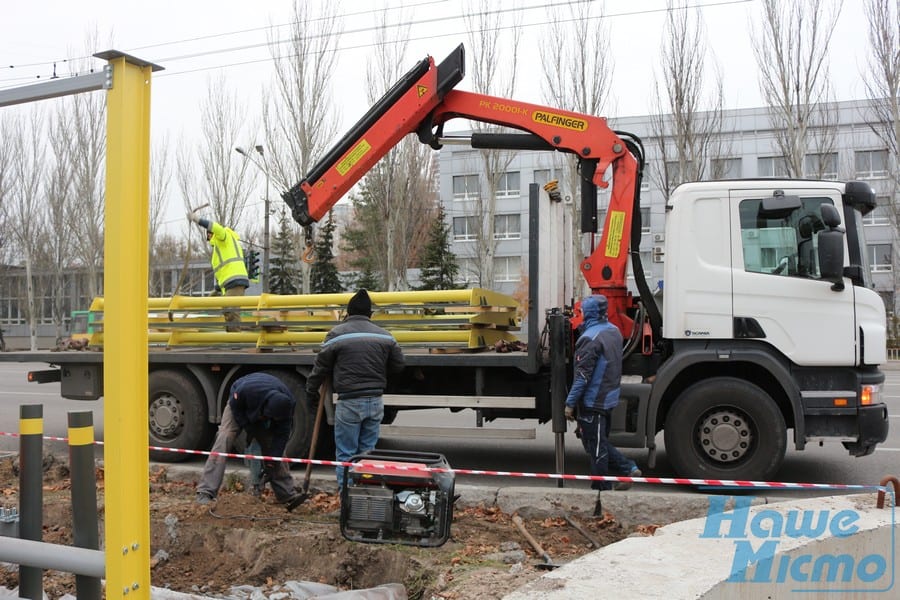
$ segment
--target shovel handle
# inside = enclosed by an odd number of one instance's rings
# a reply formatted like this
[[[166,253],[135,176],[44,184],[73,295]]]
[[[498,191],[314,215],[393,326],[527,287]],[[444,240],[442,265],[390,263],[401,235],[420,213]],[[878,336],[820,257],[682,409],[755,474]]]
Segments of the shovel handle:
[[[308,492],[313,465],[312,461],[316,451],[319,433],[324,412],[324,403],[330,391],[330,383],[325,382],[320,388],[320,395],[316,413],[316,416],[310,443],[309,458],[310,462],[307,463],[303,485],[302,489],[304,493]]]
[[[549,564],[551,561],[549,554],[545,551],[535,538],[526,530],[523,520],[516,513],[512,517],[513,522],[519,531],[526,539],[535,551]]]

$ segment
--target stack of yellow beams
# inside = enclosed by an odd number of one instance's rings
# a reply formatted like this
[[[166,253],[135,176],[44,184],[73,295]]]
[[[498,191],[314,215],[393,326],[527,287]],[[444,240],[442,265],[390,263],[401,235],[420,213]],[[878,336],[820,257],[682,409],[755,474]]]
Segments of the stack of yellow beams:
[[[333,294],[281,295],[271,294],[237,297],[199,297],[179,296],[149,299],[148,310],[149,341],[152,345],[174,347],[231,345],[254,346],[258,348],[282,348],[296,346],[315,346],[321,344],[330,329],[342,321],[351,293]],[[512,297],[478,288],[460,290],[430,291],[370,292],[374,313],[372,319],[386,329],[403,345],[475,349],[490,346],[499,341],[515,342],[514,332],[519,330],[517,315],[518,304]],[[91,307],[95,331],[90,337],[90,347],[101,347],[103,342],[102,323],[103,298],[96,298]],[[225,331],[225,310],[241,313],[240,331]]]

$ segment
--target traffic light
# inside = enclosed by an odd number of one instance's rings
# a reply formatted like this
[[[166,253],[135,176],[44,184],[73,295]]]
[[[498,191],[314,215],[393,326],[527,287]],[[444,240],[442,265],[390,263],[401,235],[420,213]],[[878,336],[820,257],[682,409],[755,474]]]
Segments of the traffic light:
[[[244,259],[249,279],[253,282],[259,282],[259,273],[260,269],[259,264],[259,252],[250,248],[245,254]]]

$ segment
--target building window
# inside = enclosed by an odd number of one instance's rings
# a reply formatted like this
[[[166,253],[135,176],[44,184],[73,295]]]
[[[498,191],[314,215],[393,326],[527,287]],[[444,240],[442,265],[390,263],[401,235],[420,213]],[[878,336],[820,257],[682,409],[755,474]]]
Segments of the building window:
[[[868,261],[872,272],[877,273],[892,272],[892,244],[871,244],[867,246]]]
[[[737,179],[742,177],[742,162],[740,158],[713,158],[710,164],[710,178],[714,180],[725,179]]]
[[[876,199],[877,206],[870,212],[862,217],[862,221],[864,225],[869,226],[890,225],[890,214],[889,210],[890,202],[890,198],[886,196],[878,196]]]
[[[888,172],[888,157],[887,150],[871,150],[867,151],[855,151],[855,165],[856,177],[861,178],[879,178],[886,177]]]
[[[509,214],[507,215],[496,215],[494,219],[494,240],[509,240],[521,238],[521,219],[519,214]]]
[[[828,179],[833,180],[838,178],[838,154],[834,152],[832,153],[819,153],[807,154],[804,158],[804,177],[814,179]]]
[[[457,263],[459,268],[457,274],[457,283],[464,285],[472,285],[477,284],[480,280],[477,260],[473,258],[457,258]]]
[[[454,200],[474,200],[478,198],[480,193],[479,175],[457,175],[453,177],[453,196]]]
[[[760,157],[757,161],[758,177],[770,177],[785,178],[789,177],[786,159],[782,156],[777,156],[773,157]]]
[[[651,231],[651,209],[647,207],[640,208],[641,228],[641,234],[649,234]]]
[[[665,165],[666,173],[666,178],[669,188],[672,189],[685,182],[690,178],[690,174],[694,172],[693,163],[689,160],[684,166],[686,171],[682,173],[682,169],[678,161],[666,161]]]
[[[494,280],[497,282],[515,282],[520,281],[522,276],[521,269],[521,257],[517,256],[511,256],[509,257],[497,257],[494,261]]]
[[[478,231],[478,221],[477,217],[471,216],[453,217],[453,237],[454,241],[471,241],[477,239]]]
[[[500,175],[496,188],[496,197],[498,198],[517,197],[521,195],[520,180],[520,172],[508,172]]]
[[[548,169],[537,169],[533,171],[533,182],[537,184],[542,187],[551,180],[551,171]]]

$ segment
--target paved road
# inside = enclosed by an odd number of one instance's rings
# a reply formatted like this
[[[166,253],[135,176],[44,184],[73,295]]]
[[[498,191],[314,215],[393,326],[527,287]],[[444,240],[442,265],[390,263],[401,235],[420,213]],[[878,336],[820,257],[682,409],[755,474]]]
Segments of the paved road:
[[[886,474],[899,474],[897,468],[900,445],[900,368],[887,371],[887,382],[884,393],[890,411],[891,431],[887,441],[871,456],[859,459],[850,457],[838,442],[829,442],[822,446],[810,445],[802,453],[790,449],[778,477],[779,481],[858,484],[876,484]],[[379,446],[387,448],[444,453],[453,468],[535,472],[554,472],[553,437],[549,424],[537,428],[535,440],[474,440],[468,439],[384,438]],[[103,401],[71,401],[59,397],[59,384],[28,384],[25,377],[27,371],[46,367],[39,364],[0,363],[0,432],[17,432],[20,404],[43,404],[45,436],[66,436],[68,411],[93,410],[96,440],[103,440]],[[450,413],[440,410],[401,413],[395,424],[406,425],[474,426],[473,412]],[[625,454],[636,460],[647,475],[672,476],[660,435],[656,469],[647,469],[647,452],[642,450],[625,450]],[[576,438],[570,434],[566,436],[566,466],[570,473],[587,474],[587,466],[584,454]],[[489,478],[477,476],[461,476],[459,482],[468,484],[556,486],[556,482],[529,479]],[[531,427],[531,423],[515,420],[502,420],[488,425],[517,428]],[[0,450],[17,448],[17,438],[0,435]],[[47,442],[49,448],[65,452],[65,444],[57,442]],[[587,482],[566,482],[566,487],[587,487]],[[330,469],[317,467],[316,472],[326,476]],[[192,458],[192,464],[201,464],[202,460]]]

